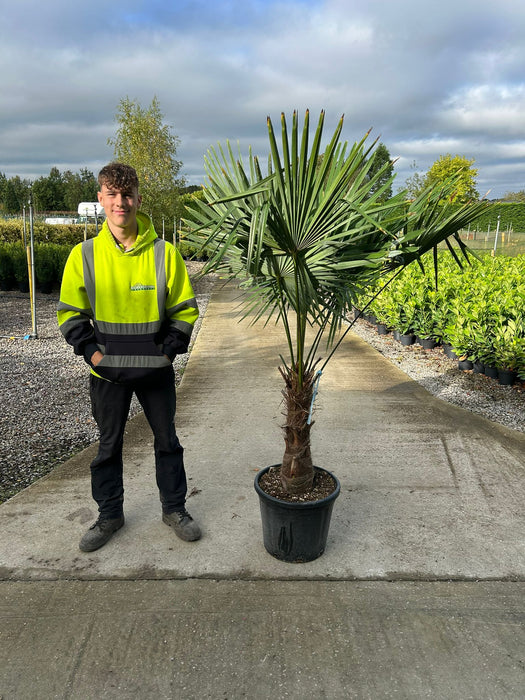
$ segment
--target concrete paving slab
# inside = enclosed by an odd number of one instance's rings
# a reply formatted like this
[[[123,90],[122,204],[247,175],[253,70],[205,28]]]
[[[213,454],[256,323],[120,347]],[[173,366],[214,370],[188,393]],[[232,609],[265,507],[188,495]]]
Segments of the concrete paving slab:
[[[90,496],[89,465],[96,447],[85,450],[0,507],[0,578],[7,580],[212,578],[249,579],[478,580],[525,579],[525,435],[507,429],[436,399],[356,336],[346,338],[322,378],[312,436],[315,463],[334,472],[341,480],[341,494],[335,505],[326,553],[314,562],[293,566],[270,557],[263,548],[259,508],[252,482],[258,469],[280,461],[283,450],[281,431],[281,380],[277,368],[281,333],[272,325],[239,323],[235,311],[239,292],[230,285],[215,290],[178,393],[177,428],[185,453],[191,495],[187,507],[201,524],[205,535],[199,543],[183,543],[162,523],[154,479],[151,431],[141,415],[128,423],[125,452],[126,525],[105,548],[88,555],[78,551],[78,540],[97,514]]]
[[[517,700],[523,697],[525,632],[524,583],[452,583],[276,581],[187,581],[0,582],[0,696],[5,700],[61,699],[114,700],[162,698],[192,700],[228,698],[233,699],[302,698],[377,700],[389,698],[448,700]]]

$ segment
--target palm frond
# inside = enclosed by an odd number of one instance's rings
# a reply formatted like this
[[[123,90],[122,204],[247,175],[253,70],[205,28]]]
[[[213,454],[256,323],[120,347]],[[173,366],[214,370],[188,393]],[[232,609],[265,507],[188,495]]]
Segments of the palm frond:
[[[209,257],[205,271],[218,270],[242,281],[245,289],[244,316],[283,323],[289,348],[288,366],[297,368],[299,380],[305,367],[311,370],[324,335],[331,344],[357,292],[391,272],[416,261],[443,241],[457,240],[461,256],[468,256],[468,251],[456,234],[488,206],[487,202],[473,202],[459,206],[450,204],[456,184],[454,177],[437,188],[428,188],[411,202],[403,191],[383,202],[383,195],[391,187],[394,176],[381,183],[386,167],[371,175],[373,149],[378,141],[368,143],[369,133],[351,146],[340,141],[344,118],[339,121],[323,153],[321,148],[325,114],[321,113],[310,144],[310,114],[306,112],[301,134],[297,115],[294,111],[290,131],[282,114],[280,140],[269,117],[267,121],[269,143],[268,172],[263,176],[258,159],[249,149],[247,168],[228,143],[226,148],[210,149],[205,159],[209,183],[205,191],[206,200],[192,210],[189,239],[203,246]],[[316,328],[310,348],[305,347],[308,326]]]

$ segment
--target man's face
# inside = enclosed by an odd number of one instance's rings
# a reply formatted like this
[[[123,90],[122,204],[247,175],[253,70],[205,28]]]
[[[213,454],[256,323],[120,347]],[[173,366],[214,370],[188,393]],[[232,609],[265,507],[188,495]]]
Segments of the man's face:
[[[120,190],[110,185],[103,184],[98,193],[98,198],[99,202],[104,208],[110,229],[119,229],[121,230],[136,226],[136,214],[142,200],[136,188],[132,188],[128,190]]]

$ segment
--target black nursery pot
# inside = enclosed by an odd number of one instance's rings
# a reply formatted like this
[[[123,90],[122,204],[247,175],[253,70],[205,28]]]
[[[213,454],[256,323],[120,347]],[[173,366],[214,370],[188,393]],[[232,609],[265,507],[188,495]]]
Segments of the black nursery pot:
[[[419,338],[419,343],[423,349],[434,349],[438,344],[436,340],[434,338],[430,337],[426,337],[424,338]]]
[[[334,479],[335,489],[327,498],[310,502],[289,502],[280,500],[264,492],[259,484],[259,480],[272,466],[263,469],[256,475],[254,485],[259,498],[262,522],[264,546],[269,554],[282,561],[294,563],[301,563],[314,560],[321,556],[325,549],[328,535],[333,505],[340,492],[340,484],[338,480],[331,472],[315,467],[316,471],[322,471],[329,474]]]
[[[452,345],[444,342],[443,347],[443,351],[446,356],[450,359],[454,360],[458,359],[458,355],[454,352]]]
[[[510,386],[514,384],[517,376],[515,372],[511,370],[503,369],[498,370],[498,380],[499,384],[506,386]]]
[[[415,334],[407,333],[409,334],[401,334],[400,337],[400,341],[403,346],[410,346],[414,344],[416,338]]]
[[[460,370],[472,370],[473,368],[473,362],[467,359],[462,359],[458,360],[458,366]]]
[[[498,375],[499,373],[497,368],[493,366],[487,365],[485,365],[485,369],[484,372],[487,377],[494,379],[498,379]]]

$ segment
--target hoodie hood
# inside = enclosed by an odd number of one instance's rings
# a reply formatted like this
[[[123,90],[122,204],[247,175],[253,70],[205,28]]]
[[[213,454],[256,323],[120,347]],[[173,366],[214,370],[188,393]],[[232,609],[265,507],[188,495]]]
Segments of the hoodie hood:
[[[126,255],[137,255],[145,247],[151,244],[158,237],[153,225],[153,222],[147,214],[139,210],[136,215],[138,228],[137,237],[134,246]],[[108,240],[114,248],[116,252],[122,252],[115,244],[115,239],[109,228],[106,218],[98,235]]]

